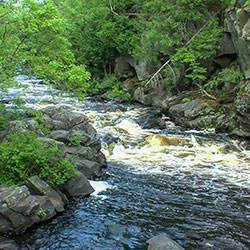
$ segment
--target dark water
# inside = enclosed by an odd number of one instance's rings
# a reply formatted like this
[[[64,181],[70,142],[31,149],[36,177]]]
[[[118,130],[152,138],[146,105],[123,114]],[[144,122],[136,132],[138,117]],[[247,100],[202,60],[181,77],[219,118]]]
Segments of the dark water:
[[[71,204],[65,212],[50,222],[33,228],[21,236],[13,238],[25,249],[58,250],[78,249],[101,250],[146,249],[146,240],[155,235],[165,232],[187,250],[245,250],[250,249],[250,193],[248,188],[249,172],[247,164],[243,161],[238,165],[214,164],[214,169],[210,167],[196,168],[188,158],[179,159],[170,154],[166,154],[163,159],[158,161],[157,154],[153,155],[156,160],[152,162],[141,161],[139,169],[134,160],[109,160],[106,181],[113,187],[102,193],[106,198],[95,196],[90,197]],[[88,99],[84,105],[75,102],[69,99],[57,101],[53,99],[53,103],[59,103],[71,105],[75,109],[77,109],[99,113],[95,124],[101,138],[105,137],[106,133],[112,133],[110,127],[103,131],[107,123],[117,123],[124,119],[131,118],[138,124],[143,112],[145,119],[152,114],[152,109],[147,109],[137,105],[125,105],[113,102],[95,101]],[[134,135],[114,134],[115,137],[123,138],[122,143],[131,140],[131,144],[125,145],[126,149],[138,149],[137,140]],[[182,128],[174,129],[168,128],[159,132],[175,134],[182,137],[185,133]],[[27,98],[32,98],[32,103],[37,103],[32,92],[43,93],[40,85],[38,90],[33,87],[28,96],[26,91]],[[207,135],[201,132],[201,140],[217,140],[216,136]],[[228,137],[221,136],[219,140],[231,141]],[[161,171],[150,171],[162,165]],[[122,114],[114,121],[115,112]],[[198,239],[192,239],[195,233],[199,235]],[[50,101],[48,94],[45,101]],[[238,180],[237,173],[242,174]],[[40,102],[43,95],[39,94]],[[139,135],[138,140],[142,140]],[[235,185],[239,183],[245,185]],[[187,150],[183,148],[178,150]]]
[[[132,167],[121,164],[111,164],[108,171],[110,175],[108,183],[117,187],[106,192],[107,198],[103,200],[96,197],[85,198],[77,204],[71,205],[66,212],[51,222],[33,230],[24,235],[25,240],[23,244],[32,246],[36,249],[50,250],[63,249],[89,249],[93,250],[110,249],[146,249],[145,240],[164,231],[186,249],[223,249],[227,250],[250,249],[250,213],[249,209],[250,197],[249,191],[233,186],[229,186],[219,182],[199,178],[195,176],[178,176],[168,177],[163,175],[147,174],[134,171]],[[191,231],[197,232],[202,238],[198,241],[187,238],[186,234]]]

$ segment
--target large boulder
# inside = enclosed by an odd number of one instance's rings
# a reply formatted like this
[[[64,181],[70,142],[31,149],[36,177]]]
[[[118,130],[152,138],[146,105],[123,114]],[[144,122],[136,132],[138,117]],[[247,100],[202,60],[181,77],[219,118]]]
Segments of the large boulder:
[[[148,246],[148,250],[184,250],[184,248],[183,248],[174,241],[167,236],[168,235],[164,233],[162,234],[161,234],[152,238],[147,241]]]
[[[238,3],[236,8],[232,9],[227,13],[226,14],[225,23],[226,31],[230,33],[233,41],[234,47],[237,53],[237,59],[242,71],[247,79],[250,79],[250,8],[245,6],[246,0],[241,0],[243,1],[237,1]]]
[[[9,187],[4,187],[0,188],[0,235],[8,232],[17,234],[24,232],[28,228],[40,221],[47,220],[51,218],[56,215],[55,208],[47,196],[34,196],[30,194],[30,192],[26,186],[19,186],[21,187],[14,186]],[[38,211],[43,212],[41,215]]]
[[[19,248],[17,244],[16,245],[15,241],[12,240],[4,237],[0,237],[0,249],[3,250],[18,250]]]
[[[103,167],[101,164],[94,161],[86,160],[87,159],[76,158],[71,159],[76,163],[76,167],[79,172],[80,172],[85,176],[90,179],[97,177],[101,177],[102,173],[102,169]]]
[[[95,191],[93,187],[91,185],[88,180],[83,174],[79,173],[79,176],[71,178],[64,184],[63,189],[64,193],[65,193],[71,198],[80,197],[84,197],[88,195],[89,195]]]
[[[26,180],[25,184],[29,189],[30,193],[33,195],[47,196],[53,205],[55,209],[57,212],[61,212],[64,211],[64,203],[61,196],[45,182],[42,180],[37,176],[33,176]]]

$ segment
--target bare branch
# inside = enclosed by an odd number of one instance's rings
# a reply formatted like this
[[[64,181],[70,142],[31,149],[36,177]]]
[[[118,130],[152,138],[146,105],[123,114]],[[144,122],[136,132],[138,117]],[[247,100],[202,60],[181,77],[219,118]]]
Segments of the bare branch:
[[[188,46],[202,31],[206,28],[210,21],[210,19],[193,35],[192,38],[181,48],[184,48]],[[153,80],[151,79],[154,79],[161,71],[162,70],[171,62],[172,58],[171,58],[167,60],[168,61],[164,63],[150,79],[146,82],[145,87]],[[220,8],[220,10],[216,12],[213,16],[216,16],[221,10]]]
[[[112,4],[112,0],[109,0],[110,9],[112,13],[118,16],[119,14],[114,11]]]

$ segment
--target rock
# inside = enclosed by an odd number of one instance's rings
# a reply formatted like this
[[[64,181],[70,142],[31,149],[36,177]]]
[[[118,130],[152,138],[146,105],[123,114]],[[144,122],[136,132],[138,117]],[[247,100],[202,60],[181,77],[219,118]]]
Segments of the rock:
[[[57,214],[56,209],[54,205],[50,199],[50,198],[46,196],[42,196],[37,195],[33,196],[36,198],[39,203],[39,208],[36,212],[33,218],[36,218],[37,222],[43,222],[48,220],[52,218]]]
[[[67,145],[69,145],[74,146],[79,144],[79,146],[82,145],[84,146],[86,143],[92,141],[89,135],[82,131],[78,131],[74,130],[73,131],[59,130],[55,130],[57,131],[53,131],[52,134],[53,139],[64,143]]]
[[[175,242],[168,237],[167,234],[163,233],[164,234],[161,234],[152,238],[147,241],[148,246],[148,250],[185,250]]]
[[[9,134],[13,133],[17,133],[24,132],[26,130],[26,126],[24,121],[18,120],[14,120],[16,121],[10,121],[8,127],[8,132]]]
[[[150,105],[152,102],[151,96],[145,93],[145,88],[141,87],[138,87],[134,92],[134,97],[133,95],[134,100],[146,105]]]
[[[225,23],[226,31],[230,33],[231,33],[232,40],[237,53],[237,60],[240,66],[240,67],[246,78],[246,79],[250,79],[250,51],[249,47],[250,41],[250,34],[249,30],[250,24],[250,13],[249,8],[248,8],[244,6],[246,1],[243,1],[238,3],[237,8],[234,9],[226,13],[225,19]]]
[[[121,76],[127,76],[125,77],[131,76],[131,77],[135,75],[135,72],[131,65],[127,62],[127,58],[125,56],[121,56],[121,57],[116,58],[115,63],[115,75],[119,77],[119,76],[123,77]]]
[[[90,179],[97,177],[101,177],[103,172],[102,171],[102,165],[94,161],[90,161],[85,159],[73,158],[72,160],[76,163],[76,167],[79,172],[80,172],[85,176]]]
[[[50,147],[52,146],[58,148],[60,150],[65,151],[65,147],[66,147],[64,143],[50,138],[45,137],[41,137],[39,138],[42,143],[44,147]]]
[[[28,119],[27,121],[26,119],[26,129],[32,131],[34,131],[37,135],[42,136],[43,134],[40,129],[40,127],[38,123],[37,121],[36,123],[36,121],[32,119]]]
[[[64,203],[62,200],[61,196],[45,182],[42,180],[37,176],[33,176],[26,180],[25,184],[29,189],[30,193],[33,195],[47,196],[53,205],[55,209],[57,212],[61,212],[64,211]]]
[[[23,232],[28,228],[34,224],[37,220],[33,218],[40,206],[39,202],[35,197],[30,195],[29,189],[25,186],[16,187],[15,185],[11,187],[4,187],[0,189],[0,234],[10,232],[19,233]]]
[[[222,68],[225,68],[229,66],[232,61],[236,59],[237,56],[231,36],[231,34],[227,32],[225,32],[219,46],[220,48],[216,56],[213,60],[215,62]]]
[[[43,120],[46,127],[50,130],[64,130],[65,128],[65,126],[63,122],[61,121],[55,120],[50,117],[46,114],[43,115]]]
[[[119,76],[128,75],[131,77],[133,77],[135,73],[139,81],[140,81],[144,80],[148,78],[157,70],[155,66],[155,64],[142,60],[137,60],[132,57],[128,55],[124,55],[116,59],[115,73]]]
[[[67,107],[48,107],[44,109],[43,108],[42,112],[50,117],[51,119],[59,121],[63,123],[64,125],[64,129],[70,129],[77,125],[82,124],[82,123],[87,124],[88,120],[87,117],[80,113],[73,112]]]
[[[18,250],[19,248],[18,246],[15,242],[15,241],[8,238],[2,237],[0,237],[0,249],[3,250]]]
[[[202,238],[200,235],[193,231],[189,231],[191,232],[187,232],[186,237],[191,239],[194,240],[201,240]]]
[[[89,195],[95,191],[91,185],[88,180],[83,174],[79,173],[79,176],[71,178],[64,184],[63,189],[66,194],[70,197],[74,197],[72,198],[79,197],[83,197]]]
[[[149,143],[150,146],[157,146],[159,147],[164,146],[168,146],[172,145],[175,146],[179,145],[183,145],[185,144],[185,140],[180,138],[174,137],[170,137],[163,135],[151,135],[146,139],[147,143]]]

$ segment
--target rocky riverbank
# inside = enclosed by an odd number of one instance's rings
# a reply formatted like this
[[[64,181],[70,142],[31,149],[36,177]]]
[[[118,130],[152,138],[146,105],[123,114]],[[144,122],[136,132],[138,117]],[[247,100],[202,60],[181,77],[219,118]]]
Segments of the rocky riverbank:
[[[64,211],[66,206],[70,200],[79,197],[84,197],[95,191],[88,180],[97,177],[101,176],[106,165],[106,161],[104,156],[100,151],[101,147],[101,143],[96,136],[96,130],[88,123],[88,119],[80,113],[74,112],[66,107],[58,107],[52,106],[42,110],[41,123],[31,118],[11,121],[9,124],[9,129],[1,133],[1,142],[8,134],[15,133],[19,133],[25,131],[34,131],[43,143],[45,147],[51,145],[55,146],[63,151],[64,157],[75,162],[76,168],[79,173],[79,175],[68,180],[62,187],[55,189],[51,187],[37,176],[33,176],[28,179],[20,186],[0,186],[0,235],[10,234],[18,234],[22,233],[34,224],[46,221]],[[43,131],[46,127],[46,133]]]
[[[172,118],[176,124],[192,128],[214,128],[219,132],[224,132],[243,137],[250,137],[250,71],[250,35],[249,31],[250,23],[250,7],[246,5],[246,1],[238,1],[235,7],[229,10],[226,10],[221,17],[221,22],[224,22],[224,33],[223,38],[220,43],[220,48],[214,56],[201,63],[206,69],[208,79],[215,82],[210,83],[213,87],[207,89],[206,86],[202,86],[184,77],[186,73],[183,65],[168,65],[172,68],[171,78],[167,75],[161,75],[162,79],[157,79],[148,83],[147,80],[157,70],[153,65],[147,64],[143,61],[134,61],[128,56],[122,56],[116,60],[116,69],[115,71],[118,76],[130,75],[135,73],[136,77],[123,81],[121,88],[132,95],[132,99],[146,105],[159,107],[164,113]]]

